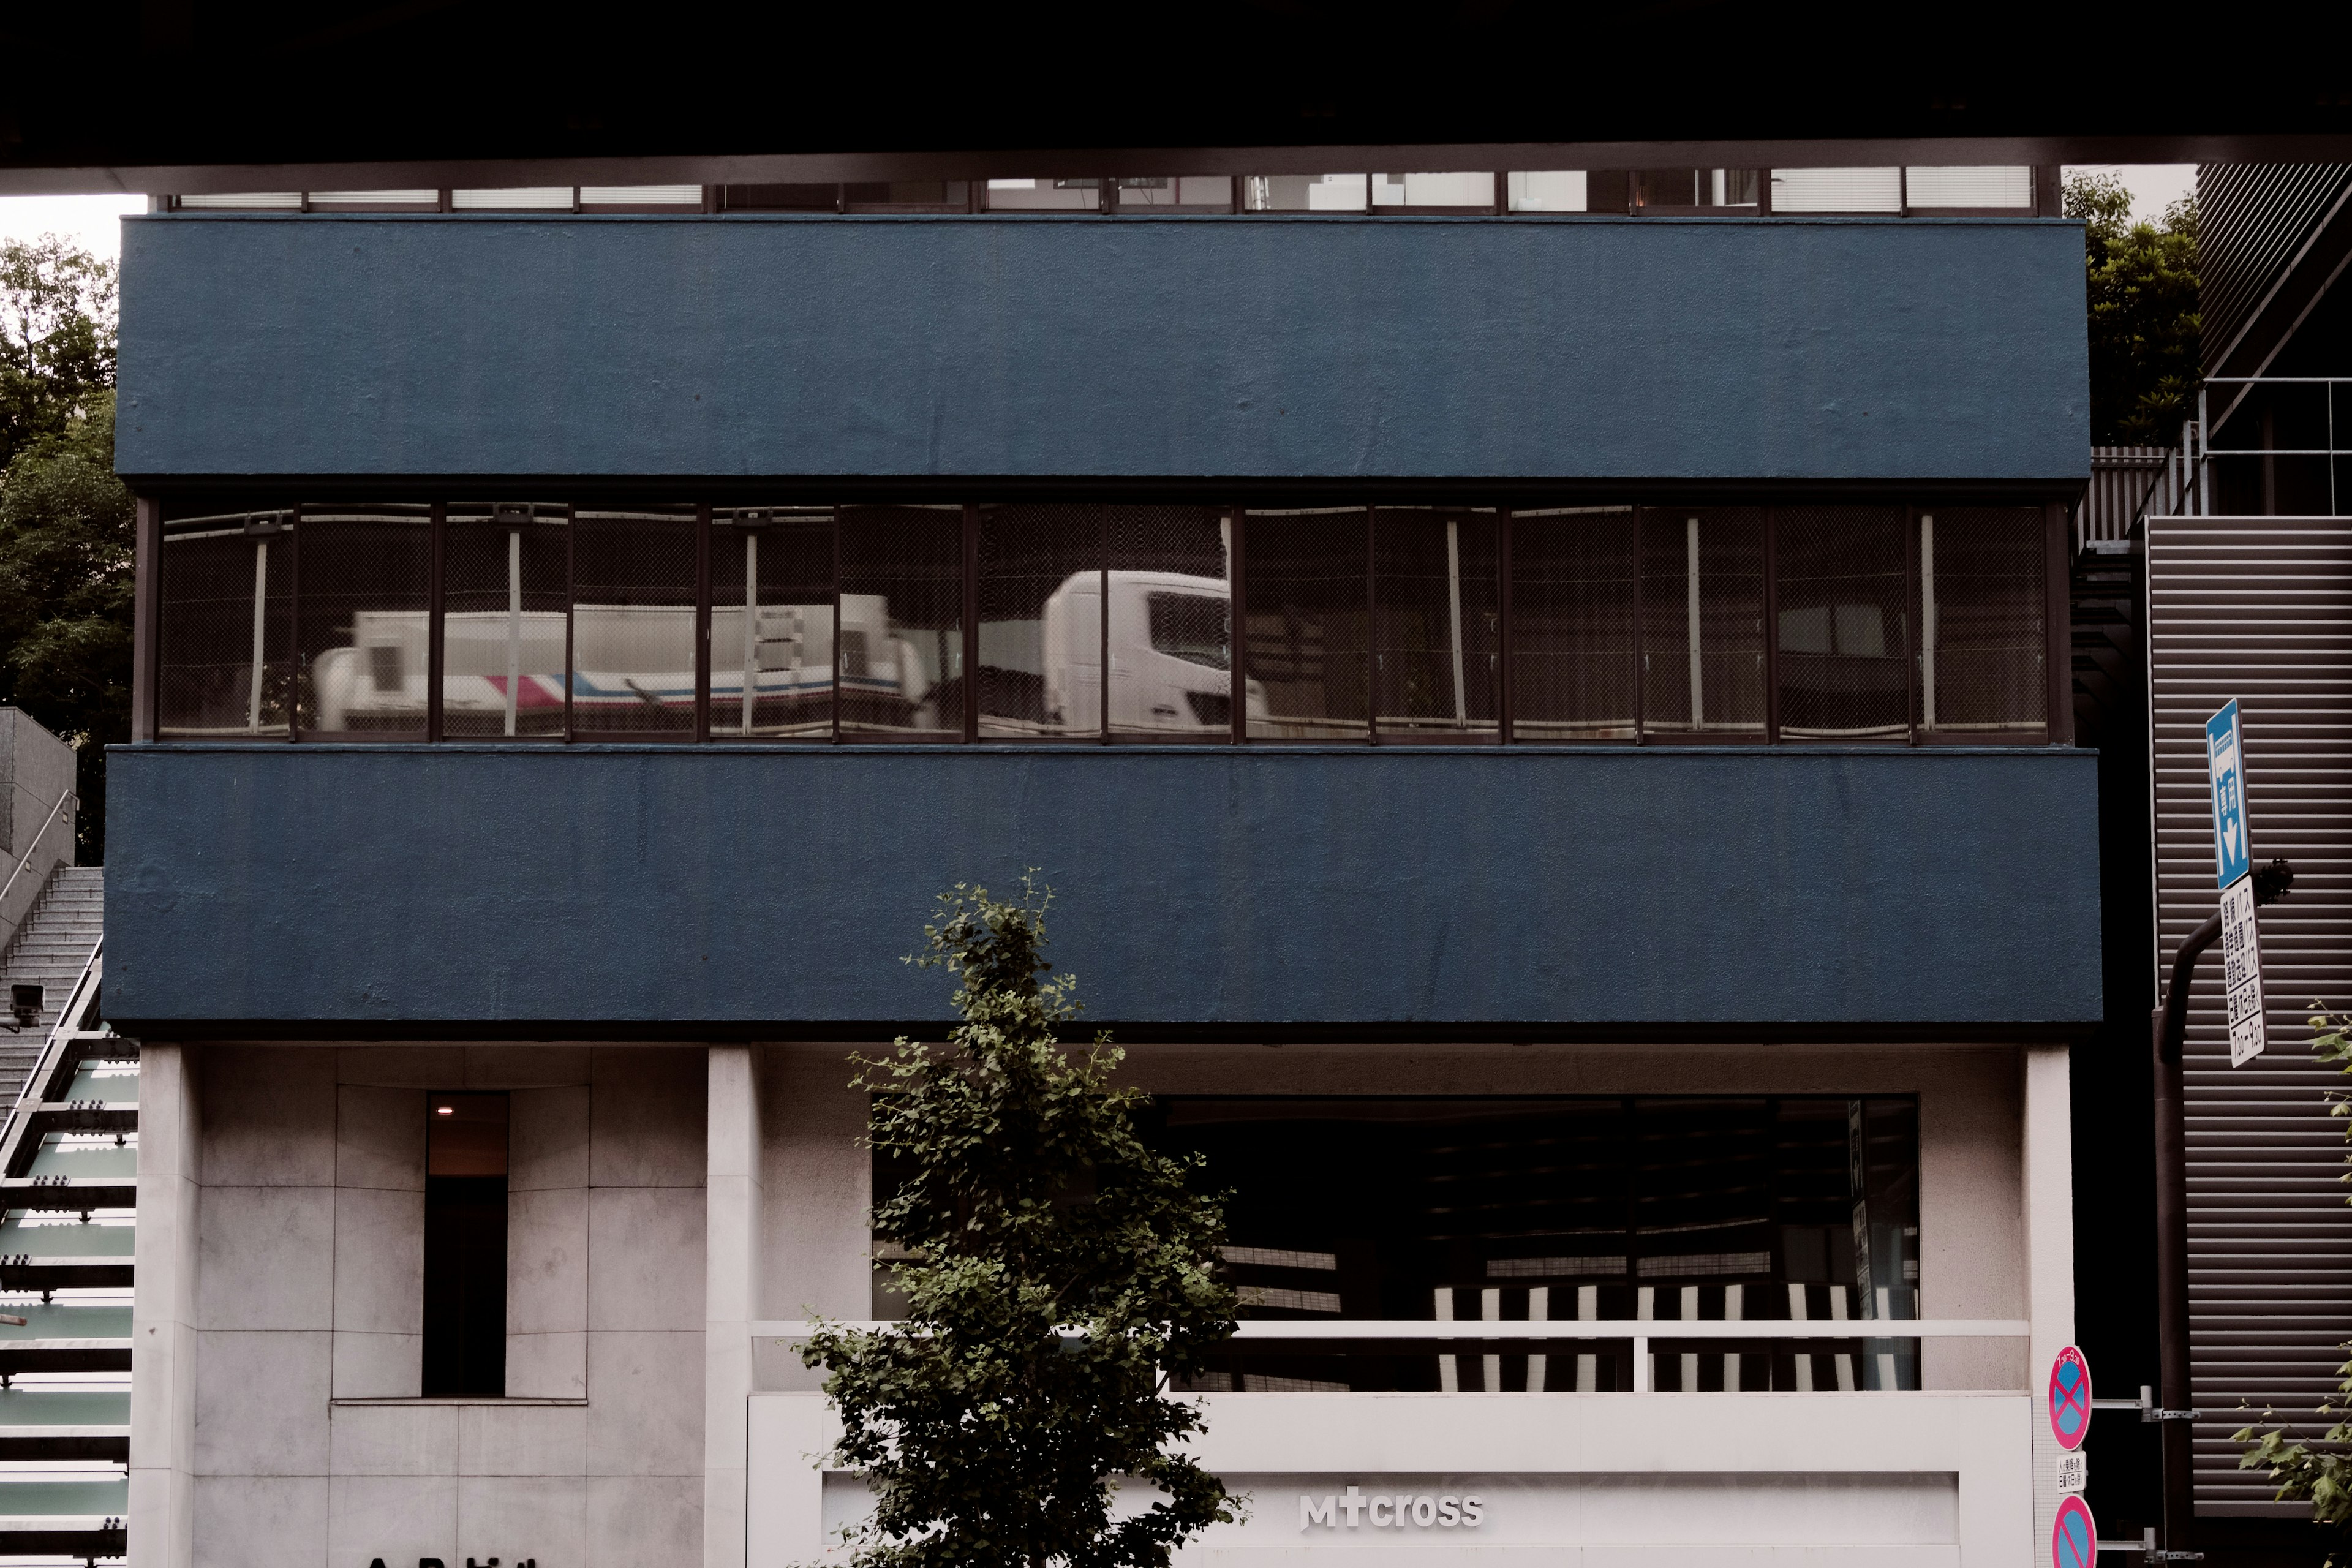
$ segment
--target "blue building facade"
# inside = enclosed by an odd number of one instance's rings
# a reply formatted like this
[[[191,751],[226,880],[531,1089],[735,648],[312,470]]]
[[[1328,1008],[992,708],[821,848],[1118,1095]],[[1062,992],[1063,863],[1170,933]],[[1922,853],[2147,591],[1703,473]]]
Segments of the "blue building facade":
[[[856,1479],[804,1477],[823,1402],[767,1351],[812,1312],[887,1318],[844,1051],[944,1024],[948,985],[898,962],[950,883],[1052,886],[1054,949],[1178,1142],[1192,1138],[1241,1195],[1229,1256],[1259,1336],[1322,1317],[1518,1323],[1517,1339],[1347,1366],[1244,1358],[1198,1393],[1229,1413],[1219,1455],[1280,1517],[1194,1549],[1205,1563],[1322,1542],[1322,1490],[1387,1485],[1392,1520],[1469,1485],[1507,1500],[1445,1552],[1599,1542],[1612,1463],[1695,1489],[1688,1514],[1623,1539],[1666,1547],[1700,1519],[1732,1562],[1829,1538],[1943,1563],[2012,1562],[2054,1504],[2026,1422],[2025,1369],[2071,1333],[2064,1046],[2101,1019],[2095,756],[2072,744],[2065,515],[2089,468],[2081,230],[2052,217],[1789,213],[1759,197],[1680,216],[1522,210],[1499,174],[1489,212],[1057,212],[970,195],[961,212],[637,211],[271,211],[171,210],[126,223],[117,462],[142,496],[138,741],[113,753],[107,1016],[169,1056],[148,1121],[184,1128],[189,1268],[221,1270],[247,1190],[355,1191],[352,1118],[415,1115],[421,1215],[383,1222],[418,1308],[361,1307],[336,1280],[383,1262],[338,1221],[324,1320],[278,1320],[226,1284],[175,1303],[140,1274],[149,1321],[226,1367],[235,1323],[325,1336],[290,1404],[322,1401],[323,1468],[225,1438],[226,1387],[139,1394],[197,1435],[133,1450],[133,1554],[206,1562],[245,1540],[228,1500],[275,1487],[330,1561],[606,1552],[597,1443],[659,1445],[664,1412],[596,1335],[689,1336],[706,1436],[630,1493],[720,1564],[806,1561]],[[458,1368],[435,1274],[444,1125],[496,1122],[508,1267],[498,1375]],[[578,1328],[540,1322],[545,1213],[525,1121],[577,1089],[586,1237],[698,1283],[690,1304],[586,1275]],[[499,1422],[532,1399],[586,1410],[588,1459],[530,1472],[562,1521],[454,1446],[397,1482],[341,1456],[450,1402]],[[689,1247],[593,1218],[669,1159],[696,1187]],[[262,1125],[345,1151],[301,1179],[226,1175]],[[1814,1524],[1696,1479],[1726,1466],[1830,1501]],[[1664,1390],[1705,1400],[1738,1463],[1674,1443]],[[1659,1421],[1659,1458],[1562,1462],[1585,1424],[1641,1436]],[[1904,1334],[1812,1344],[1791,1324],[1914,1319]],[[1440,1172],[1393,1200],[1360,1198],[1383,1170]],[[1281,1218],[1318,1181],[1348,1220]],[[1489,1431],[1465,1394],[1526,1395]],[[1475,1167],[1485,1219],[1440,1199]],[[1841,1398],[1899,1391],[1858,1425]]]

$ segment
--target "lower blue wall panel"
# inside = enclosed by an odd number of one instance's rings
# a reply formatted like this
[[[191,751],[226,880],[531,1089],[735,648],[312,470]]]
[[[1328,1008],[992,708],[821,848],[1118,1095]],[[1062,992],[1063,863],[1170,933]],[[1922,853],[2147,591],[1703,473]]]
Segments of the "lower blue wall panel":
[[[2092,1024],[2101,1016],[2094,753],[2066,750],[1828,752],[1006,748],[856,749],[330,747],[116,747],[110,756],[106,1011],[125,1028],[217,1026],[530,1029],[916,1024],[948,1016],[946,979],[907,965],[937,891],[958,879],[1008,891],[1030,866],[1055,889],[1052,955],[1078,977],[1091,1020],[1155,1026],[1481,1026]]]

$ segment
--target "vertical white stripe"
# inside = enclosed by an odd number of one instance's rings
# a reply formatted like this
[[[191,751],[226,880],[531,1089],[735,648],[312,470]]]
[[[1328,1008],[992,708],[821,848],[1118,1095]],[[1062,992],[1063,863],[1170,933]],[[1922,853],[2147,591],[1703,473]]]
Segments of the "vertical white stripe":
[[[1486,1393],[1500,1392],[1502,1358],[1499,1354],[1487,1354],[1483,1357],[1483,1388]],[[1481,1290],[1481,1316],[1483,1321],[1500,1321],[1500,1289],[1491,1288]]]
[[[1689,668],[1690,725],[1695,730],[1704,726],[1703,704],[1701,586],[1699,519],[1695,516],[1687,519],[1687,631]]]
[[[1454,715],[1457,724],[1465,723],[1467,719],[1458,534],[1458,523],[1450,518],[1446,523],[1446,535],[1454,708]]]
[[[268,540],[262,537],[256,544],[250,680],[248,708],[248,731],[259,731],[265,665]]]
[[[742,670],[742,688],[740,699],[740,732],[747,737],[754,732],[759,608],[758,587],[758,533],[747,528],[744,532],[746,581],[741,658]]]
[[[1937,727],[1937,673],[1936,663],[1938,620],[1935,586],[1934,526],[1932,514],[1922,514],[1920,521],[1921,636],[1920,676],[1923,702],[1923,731],[1932,732]]]
[[[1454,1393],[1459,1391],[1457,1358],[1450,1353],[1438,1356],[1441,1392]],[[1437,1287],[1433,1294],[1433,1318],[1441,1322],[1454,1320],[1454,1294],[1451,1287]]]
[[[509,530],[508,559],[509,584],[509,631],[506,669],[506,696],[503,733],[509,738],[517,734],[519,687],[521,666],[520,655],[522,603],[521,571],[522,533],[520,529]]]
[[[1527,1391],[1532,1393],[1544,1393],[1549,1359],[1542,1353],[1531,1353],[1528,1359]],[[1532,1287],[1529,1291],[1528,1317],[1531,1321],[1549,1321],[1549,1287]]]

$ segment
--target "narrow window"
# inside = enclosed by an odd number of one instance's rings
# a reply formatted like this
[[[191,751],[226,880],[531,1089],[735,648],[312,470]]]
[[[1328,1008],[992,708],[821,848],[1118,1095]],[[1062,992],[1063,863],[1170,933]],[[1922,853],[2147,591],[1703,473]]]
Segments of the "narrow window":
[[[421,1393],[426,1396],[503,1396],[505,1390],[505,1317],[509,1103],[504,1093],[438,1093],[428,1096],[428,1138],[424,1274],[425,1301]]]

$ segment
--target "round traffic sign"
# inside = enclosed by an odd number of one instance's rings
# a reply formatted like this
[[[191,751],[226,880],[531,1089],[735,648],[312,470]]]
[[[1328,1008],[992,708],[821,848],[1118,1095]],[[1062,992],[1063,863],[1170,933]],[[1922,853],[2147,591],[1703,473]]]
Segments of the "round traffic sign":
[[[2053,1568],[2095,1568],[2097,1533],[2092,1511],[2079,1495],[2069,1495],[2062,1498],[2054,1521],[2052,1545]]]
[[[2086,1361],[2078,1348],[2069,1345],[2061,1350],[2053,1362],[2048,1386],[2048,1412],[2052,1431],[2060,1447],[2070,1451],[2079,1448],[2086,1436],[2093,1411],[2092,1382]]]

